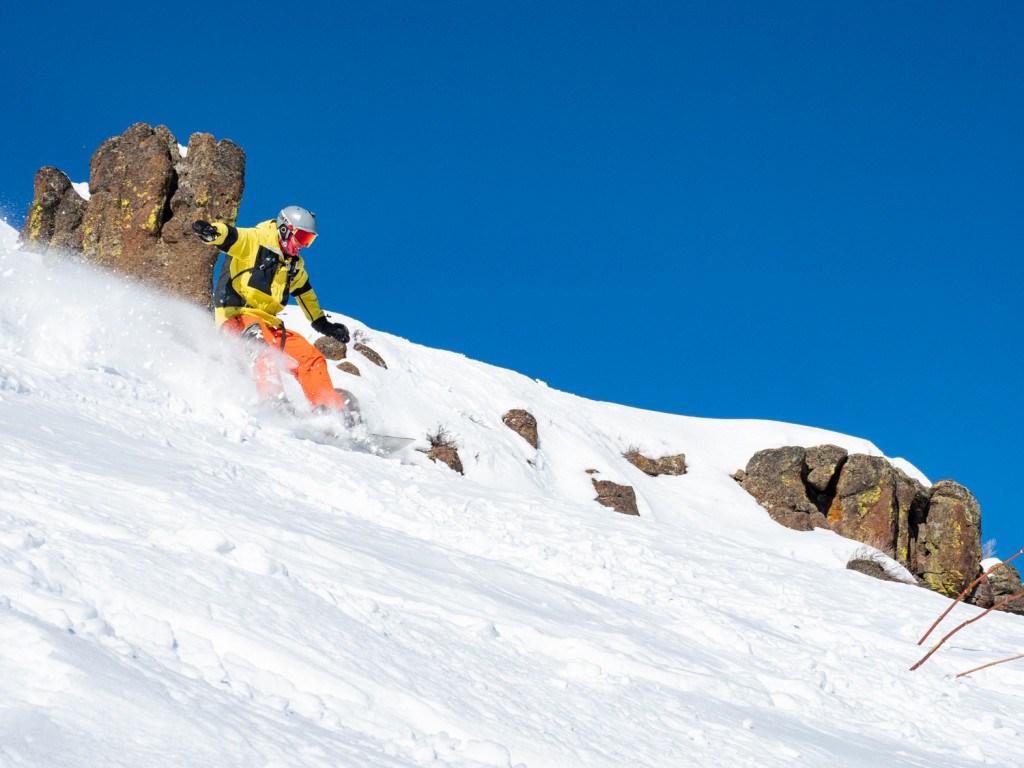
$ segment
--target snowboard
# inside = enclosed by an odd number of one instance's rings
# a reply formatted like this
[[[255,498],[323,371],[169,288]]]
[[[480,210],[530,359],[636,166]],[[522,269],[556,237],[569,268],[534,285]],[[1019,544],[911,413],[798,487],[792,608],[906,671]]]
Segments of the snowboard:
[[[262,408],[264,421],[275,425],[295,437],[326,445],[383,456],[391,456],[415,442],[415,438],[402,437],[371,433],[364,419],[358,401],[352,393],[342,389],[336,389],[345,402],[346,410],[342,413],[313,413],[308,410],[304,402],[297,399],[293,402],[286,397],[264,403]],[[293,405],[297,401],[302,405]]]
[[[414,438],[401,437],[356,431],[351,432],[320,429],[301,425],[291,430],[295,437],[348,450],[355,450],[382,456],[390,456],[398,452],[415,442]]]

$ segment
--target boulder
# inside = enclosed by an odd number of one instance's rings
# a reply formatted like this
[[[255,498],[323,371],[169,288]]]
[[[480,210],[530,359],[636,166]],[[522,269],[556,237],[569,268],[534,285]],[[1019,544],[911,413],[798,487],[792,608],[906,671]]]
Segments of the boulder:
[[[521,437],[535,449],[537,449],[539,444],[538,427],[536,418],[526,410],[520,409],[512,409],[503,416],[503,423]]]
[[[90,164],[90,200],[74,199],[54,169],[41,169],[22,239],[28,248],[47,251],[59,249],[81,254],[88,261],[129,278],[139,280],[204,307],[210,307],[212,275],[219,251],[201,242],[190,231],[194,219],[235,221],[244,185],[245,156],[240,147],[227,140],[217,141],[209,134],[193,133],[185,158],[181,154],[176,140],[167,128],[136,123],[119,136],[108,139],[93,154]],[[61,201],[54,205],[55,194]]]
[[[438,444],[423,452],[429,458],[433,461],[442,463],[460,474],[464,474],[464,469],[456,447],[451,445]]]
[[[796,446],[790,446],[776,449],[768,449],[757,452],[749,461],[740,480],[742,486],[778,523],[797,530],[811,530],[816,527],[826,527],[825,518],[818,506],[810,499],[805,481],[807,449]]]
[[[314,347],[323,354],[326,359],[334,361],[345,359],[347,354],[347,345],[334,338],[325,336],[320,336],[314,343]]]
[[[987,585],[990,591],[992,604],[997,604],[1010,597],[1024,592],[1024,588],[1019,571],[1012,565],[1004,564],[984,579],[982,583]],[[1018,597],[1004,604],[1001,609],[1013,613],[1024,615],[1024,597]]]
[[[828,526],[841,535],[868,544],[905,565],[910,563],[909,538],[911,517],[927,504],[927,494],[923,486],[881,457],[854,454],[843,461],[835,487],[835,493],[827,513]]]
[[[865,543],[895,560],[928,588],[955,597],[980,571],[980,508],[968,490],[951,481],[941,481],[929,489],[881,457],[858,454],[849,455],[841,448],[826,445],[809,448],[794,446],[759,451],[734,477],[779,523],[801,531],[826,525],[841,535]],[[875,570],[869,563],[862,568]]]
[[[362,376],[357,366],[347,360],[340,363],[336,366],[338,369],[355,376]]]
[[[924,519],[918,522],[914,547],[913,568],[930,588],[948,596],[955,597],[978,575],[981,561],[981,518],[980,507],[974,496],[964,487],[950,480],[943,480],[933,485]]]
[[[639,516],[639,512],[635,492],[632,486],[620,485],[610,481],[592,479],[593,486],[598,494],[596,500],[601,504],[623,514]]]
[[[442,463],[460,474],[464,474],[464,469],[458,451],[458,442],[455,436],[447,430],[444,426],[439,424],[435,429],[426,436],[430,446],[428,450],[418,449],[433,461]]]
[[[896,581],[896,579],[886,570],[882,564],[875,560],[867,558],[853,558],[847,562],[846,568],[870,577],[885,581]]]
[[[661,457],[657,459],[651,459],[634,448],[622,454],[628,461],[647,475],[654,477],[665,475],[677,476],[686,474],[687,470],[685,454],[678,454]]]
[[[979,607],[985,609],[993,608],[996,603],[991,585],[986,577],[977,584],[966,598],[966,601]]]
[[[371,362],[380,367],[386,369],[387,365],[381,356],[375,351],[361,342],[356,342],[353,347]]]
[[[337,388],[336,386],[335,390],[341,397],[349,414],[359,414],[361,411],[361,407],[359,402],[355,395],[349,391],[342,388]]]
[[[917,580],[909,570],[895,560],[874,547],[865,546],[858,549],[847,562],[847,569],[885,581],[893,581],[913,585],[917,585]]]

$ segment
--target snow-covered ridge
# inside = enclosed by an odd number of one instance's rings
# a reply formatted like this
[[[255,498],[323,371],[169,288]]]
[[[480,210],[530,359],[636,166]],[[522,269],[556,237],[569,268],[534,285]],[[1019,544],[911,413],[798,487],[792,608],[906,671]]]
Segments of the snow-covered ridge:
[[[91,270],[15,251],[0,227],[0,272],[8,289],[0,311],[0,674],[0,765],[733,766],[1022,765],[1018,725],[1007,715],[1021,709],[1024,673],[1010,665],[956,681],[946,676],[1013,653],[1020,629],[1017,617],[992,615],[914,674],[906,670],[922,653],[915,640],[948,602],[931,592],[866,579],[843,568],[859,545],[822,531],[798,534],[775,524],[729,476],[759,448],[828,442],[877,455],[870,442],[812,428],[771,422],[696,419],[588,401],[457,354],[421,347],[337,314],[386,359],[387,371],[351,355],[363,376],[333,371],[336,384],[354,391],[376,431],[419,437],[440,423],[458,437],[465,478],[411,450],[390,460],[295,438],[283,422],[270,423],[252,408],[253,386],[205,313]],[[587,469],[636,488],[642,518],[626,518],[597,505]],[[649,479],[620,457],[633,444],[653,455],[686,452],[689,474]],[[526,408],[539,419],[541,444],[537,452],[500,422],[510,408]],[[300,313],[288,310],[288,327],[312,335]]]
[[[7,222],[6,217],[0,220],[0,248],[5,252],[17,251],[19,237],[17,231]]]

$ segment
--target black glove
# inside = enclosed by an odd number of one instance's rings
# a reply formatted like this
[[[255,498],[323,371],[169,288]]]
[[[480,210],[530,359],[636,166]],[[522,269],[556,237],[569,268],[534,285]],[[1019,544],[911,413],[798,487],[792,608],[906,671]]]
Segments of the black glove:
[[[218,237],[219,233],[215,227],[207,221],[201,220],[195,220],[192,225],[192,229],[199,238],[205,242],[210,243]]]
[[[340,323],[336,323],[329,320],[325,316],[314,321],[310,324],[314,330],[321,334],[335,339],[343,343],[348,343],[350,339],[349,331],[345,325]]]

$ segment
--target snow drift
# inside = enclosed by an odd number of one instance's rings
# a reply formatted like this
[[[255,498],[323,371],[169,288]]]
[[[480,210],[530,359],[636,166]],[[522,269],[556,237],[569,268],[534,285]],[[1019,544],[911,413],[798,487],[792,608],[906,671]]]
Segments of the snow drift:
[[[1017,650],[1020,619],[998,614],[962,633],[920,671],[906,671],[922,652],[915,641],[948,601],[925,590],[868,579],[843,567],[860,545],[823,531],[801,534],[776,525],[729,476],[762,447],[829,443],[878,455],[867,441],[784,423],[695,419],[582,400],[516,374],[343,321],[366,332],[389,368],[362,365],[359,379],[332,369],[337,384],[354,391],[375,430],[421,438],[439,424],[457,437],[467,474],[459,476],[410,449],[390,459],[313,443],[259,417],[251,383],[205,313],[92,270],[19,252],[5,227],[0,262],[6,292],[0,318],[0,765],[21,766],[793,766],[907,766],[1024,765],[1016,714],[1024,704],[1024,669],[1010,665],[956,681],[950,675]],[[620,516],[596,504],[588,470],[636,488],[641,518]],[[686,452],[689,474],[649,478],[620,456],[631,445],[655,455]],[[500,422],[510,408],[526,408],[539,420],[540,448],[536,451]],[[311,333],[300,313],[288,311],[288,327]]]

